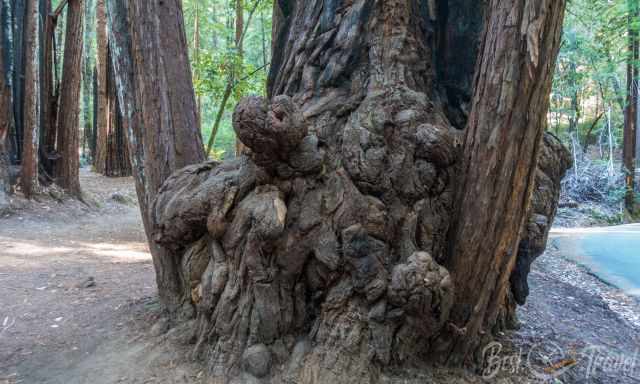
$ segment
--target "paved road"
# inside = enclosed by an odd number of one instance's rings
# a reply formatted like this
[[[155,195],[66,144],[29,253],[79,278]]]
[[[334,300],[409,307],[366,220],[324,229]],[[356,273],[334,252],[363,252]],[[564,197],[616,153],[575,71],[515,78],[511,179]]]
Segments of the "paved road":
[[[551,244],[556,246],[565,256],[587,267],[596,275],[603,280],[616,286],[635,296],[640,296],[640,224],[597,228],[558,228],[551,231],[550,240]]]

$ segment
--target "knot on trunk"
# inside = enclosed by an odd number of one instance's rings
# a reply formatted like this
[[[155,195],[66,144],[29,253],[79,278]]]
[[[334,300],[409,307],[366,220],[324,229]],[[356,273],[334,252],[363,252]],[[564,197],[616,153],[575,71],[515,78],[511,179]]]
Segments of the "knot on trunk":
[[[419,320],[424,333],[428,336],[432,335],[439,331],[448,318],[453,304],[454,294],[453,283],[449,272],[441,266],[426,252],[416,252],[409,257],[406,263],[396,265],[393,270],[388,295],[390,303],[404,310],[406,315]]]
[[[276,170],[291,162],[295,152],[305,151],[299,148],[307,136],[308,130],[302,113],[289,96],[275,96],[270,104],[262,97],[250,96],[241,100],[236,107],[233,116],[233,126],[240,141],[251,150],[250,156],[256,164],[269,170]]]

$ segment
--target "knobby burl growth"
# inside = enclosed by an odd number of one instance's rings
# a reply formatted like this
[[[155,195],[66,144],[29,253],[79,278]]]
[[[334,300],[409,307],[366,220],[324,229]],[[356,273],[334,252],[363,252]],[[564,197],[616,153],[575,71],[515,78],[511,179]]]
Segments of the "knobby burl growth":
[[[309,134],[302,115],[289,96],[277,96],[270,105],[257,96],[245,99],[237,106],[233,122],[239,138],[251,149],[251,155],[221,164],[213,162],[186,168],[171,177],[164,185],[155,206],[156,241],[173,250],[183,250],[182,267],[186,307],[193,306],[197,315],[198,353],[205,353],[215,372],[224,375],[243,366],[242,355],[249,351],[260,356],[244,357],[245,368],[259,378],[288,360],[294,351],[299,355],[281,374],[298,374],[302,365],[309,364],[307,375],[320,368],[339,375],[354,369],[368,375],[369,360],[386,365],[415,358],[430,347],[428,342],[445,324],[454,296],[450,275],[432,255],[441,255],[451,201],[450,174],[455,161],[457,132],[422,123],[394,149],[403,157],[412,152],[411,163],[399,162],[386,169],[358,161],[367,152],[356,142],[359,132],[353,132],[352,143],[345,142],[341,149],[347,164],[326,162],[326,149],[319,146],[317,135]],[[357,172],[361,186],[355,184],[349,172]],[[258,359],[263,368],[257,370],[250,361]],[[363,186],[373,194],[362,193]],[[302,360],[307,352],[313,357]]]
[[[461,178],[464,132],[472,91],[474,64],[469,51],[459,63],[455,51],[477,48],[481,29],[477,21],[479,2],[445,2],[389,0],[383,1],[360,0],[338,6],[336,0],[299,2],[279,1],[274,29],[274,59],[269,81],[270,101],[254,96],[241,101],[234,112],[234,129],[248,152],[235,160],[203,163],[178,171],[164,183],[153,207],[153,239],[179,258],[182,309],[173,315],[182,328],[193,331],[195,356],[203,359],[220,382],[377,383],[390,367],[419,366],[425,362],[446,360],[450,349],[445,335],[465,332],[449,320],[457,299],[451,271],[443,267],[447,262],[449,232],[455,218],[454,195]],[[554,212],[560,179],[569,163],[561,145],[548,134],[542,152],[549,160],[540,164],[534,198],[551,199],[533,206],[512,279],[500,324],[512,319],[516,302],[526,299],[526,278],[530,263],[541,253]],[[449,27],[451,23],[470,25],[466,30]]]
[[[242,100],[236,109],[233,123],[239,137],[252,153],[226,163],[211,162],[186,168],[172,176],[164,185],[155,206],[156,242],[183,255],[181,261],[186,316],[198,319],[188,325],[197,333],[196,353],[207,360],[215,374],[223,378],[249,374],[255,377],[268,376],[313,382],[312,375],[367,382],[380,367],[428,359],[438,345],[431,344],[445,325],[456,294],[448,271],[439,264],[450,219],[451,205],[451,186],[458,150],[459,132],[425,123],[405,132],[404,143],[393,148],[412,161],[368,166],[359,160],[372,152],[345,140],[340,150],[347,162],[327,162],[327,149],[320,146],[316,135],[308,132],[304,117],[290,97],[278,95],[271,104],[256,96]],[[523,303],[526,296],[526,277],[530,263],[542,252],[555,206],[560,178],[569,161],[557,139],[547,135],[538,177],[538,199],[534,206],[512,282],[516,302]]]

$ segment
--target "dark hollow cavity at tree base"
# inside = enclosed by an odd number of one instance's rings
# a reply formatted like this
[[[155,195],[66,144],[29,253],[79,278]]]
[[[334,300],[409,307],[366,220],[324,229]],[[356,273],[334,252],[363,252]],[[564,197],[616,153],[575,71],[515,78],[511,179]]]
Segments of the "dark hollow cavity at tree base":
[[[463,339],[466,330],[450,318],[457,302],[455,278],[447,268],[457,189],[462,177],[465,134],[474,73],[476,55],[482,32],[478,17],[488,9],[473,2],[446,1],[279,1],[274,16],[274,61],[269,81],[270,101],[255,96],[241,100],[234,113],[234,127],[248,154],[224,163],[211,162],[190,166],[173,174],[162,186],[152,208],[153,240],[169,252],[179,272],[178,281],[160,283],[174,290],[160,292],[174,324],[194,335],[194,356],[207,364],[211,375],[223,383],[376,383],[384,370],[446,362],[451,352],[450,334]],[[521,245],[495,327],[499,328],[514,320],[516,303],[522,303],[527,296],[526,279],[531,262],[542,253],[555,211],[561,178],[571,159],[557,139],[547,134],[539,144],[541,153]],[[469,49],[457,68],[456,50]],[[172,277],[159,272],[159,279]]]

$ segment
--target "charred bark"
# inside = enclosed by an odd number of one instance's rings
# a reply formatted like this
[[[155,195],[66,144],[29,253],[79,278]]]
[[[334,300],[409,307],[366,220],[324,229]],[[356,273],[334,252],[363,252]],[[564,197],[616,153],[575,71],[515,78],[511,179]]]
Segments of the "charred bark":
[[[231,162],[194,164],[175,173],[162,185],[151,211],[153,240],[174,258],[155,265],[162,279],[173,279],[170,302],[184,302],[183,314],[193,314],[195,321],[181,324],[194,332],[194,354],[204,359],[219,382],[230,382],[361,383],[377,382],[394,367],[418,366],[426,361],[463,361],[488,336],[509,309],[508,292],[518,290],[526,277],[525,266],[512,277],[522,227],[527,248],[543,243],[554,214],[559,180],[567,165],[560,146],[550,138],[542,140],[550,81],[558,48],[565,1],[492,0],[488,2],[407,0],[312,1],[276,1],[274,16],[273,60],[268,81],[269,101],[255,96],[241,101],[234,111],[234,129],[248,153]],[[530,207],[540,150],[551,160],[543,160],[539,189],[554,188],[552,193],[539,195],[553,200]],[[544,215],[548,222],[529,235],[528,215]],[[457,63],[455,52],[470,49]],[[537,248],[520,262],[527,266]]]

